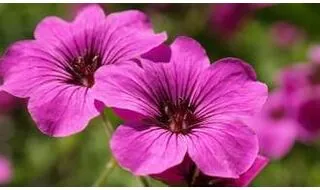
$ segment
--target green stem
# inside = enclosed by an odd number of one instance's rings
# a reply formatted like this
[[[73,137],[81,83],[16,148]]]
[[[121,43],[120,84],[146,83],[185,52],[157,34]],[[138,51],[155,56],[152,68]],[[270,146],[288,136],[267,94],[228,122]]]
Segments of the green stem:
[[[103,170],[100,174],[96,181],[94,182],[93,186],[96,187],[103,185],[106,181],[109,173],[115,168],[116,164],[116,162],[112,156],[107,162]],[[111,123],[108,118],[103,114],[105,113],[101,113],[101,118],[103,122],[102,122],[104,126],[104,129],[106,133],[107,137],[107,138],[109,141],[113,132],[113,127]]]
[[[112,156],[111,158],[106,164],[104,169],[101,173],[98,178],[93,185],[93,187],[98,187],[102,185],[106,182],[106,179],[108,175],[115,167],[117,165],[116,162]]]
[[[101,118],[103,122],[104,128],[107,135],[108,139],[110,139],[114,129],[110,121],[104,114],[105,113],[101,113]]]
[[[142,185],[142,186],[146,187],[150,187],[150,185],[146,177],[140,176],[141,177],[137,177],[139,178]]]

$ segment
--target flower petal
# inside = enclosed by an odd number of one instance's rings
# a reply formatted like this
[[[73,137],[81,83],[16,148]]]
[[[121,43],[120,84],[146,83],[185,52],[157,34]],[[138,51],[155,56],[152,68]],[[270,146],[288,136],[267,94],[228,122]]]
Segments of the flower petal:
[[[279,121],[268,121],[259,117],[252,127],[256,130],[259,140],[260,152],[264,155],[269,157],[273,159],[279,159],[286,155],[290,151],[294,144],[298,128],[298,124],[294,120],[288,119],[283,120]]]
[[[94,96],[90,90],[85,88],[68,85],[46,85],[41,88],[41,93],[36,96],[32,96],[29,101],[28,109],[32,117],[36,123],[40,131],[47,135],[57,137],[63,137],[71,135],[79,132],[83,130],[87,125],[91,119],[99,115],[99,113],[95,106],[94,100]]]
[[[148,17],[143,12],[136,10],[130,10],[126,11],[123,11],[109,14],[107,18],[107,22],[114,28],[127,27],[132,27],[137,29],[146,30],[152,30],[151,22],[150,21]]]
[[[125,109],[113,108],[114,113],[116,113],[122,120],[127,121],[133,122],[136,121],[140,121],[144,119],[145,117],[145,116],[140,114],[136,112]]]
[[[42,41],[43,44],[49,44],[53,45],[57,48],[62,49],[66,52],[72,50],[78,51],[79,47],[82,47],[84,42],[83,41],[87,39],[92,37],[94,32],[96,36],[100,36],[97,28],[98,28],[104,25],[106,21],[106,17],[103,10],[100,6],[96,5],[90,5],[81,9],[74,22],[70,23],[63,20],[58,17],[50,16],[45,18],[38,24],[34,33],[35,39]],[[80,38],[83,36],[87,37],[84,39]]]
[[[171,51],[170,47],[164,44],[161,44],[161,45],[153,49],[146,53],[141,56],[142,58],[150,60],[154,62],[169,62],[171,58]]]
[[[228,187],[228,186],[237,187],[244,187],[248,186],[253,179],[260,173],[263,168],[265,168],[269,161],[266,157],[261,156],[257,156],[257,157],[250,169],[243,174],[237,179],[229,179],[224,182],[223,186]]]
[[[165,183],[171,186],[184,186],[188,185],[190,179],[189,178],[193,176],[193,169],[194,164],[188,155],[186,155],[183,161],[179,164],[175,166],[168,169],[161,173],[152,175],[150,176]]]
[[[313,69],[309,64],[303,63],[296,63],[295,65],[287,67],[280,72],[278,77],[277,78],[277,82],[280,87],[286,92],[290,95],[295,92],[299,89],[306,87],[309,83],[308,79],[309,77],[308,76]]]
[[[303,97],[301,97],[296,96],[296,99],[301,98],[302,101],[299,106],[297,112],[296,118],[300,125],[298,129],[298,139],[303,142],[312,142],[312,141],[317,139],[320,135],[320,129],[319,125],[320,121],[320,100],[319,95],[320,94],[316,93],[320,91],[316,91],[312,93],[314,94],[312,95],[318,95],[314,97],[307,97],[307,95],[302,92],[301,91]],[[312,89],[316,89],[315,87]]]
[[[118,127],[111,140],[111,148],[114,156],[121,166],[127,169],[136,175],[145,175],[161,173],[165,170],[182,162],[187,150],[185,139],[182,135],[175,134],[161,128],[154,126],[144,126],[141,124],[125,124]]]
[[[88,27],[88,25],[95,26],[100,25],[100,23],[104,21],[106,18],[104,11],[100,6],[96,4],[91,4],[93,5],[87,5],[89,6],[85,7],[79,11],[74,22],[75,25],[86,26]]]
[[[118,64],[124,61],[131,60],[129,59],[137,58],[141,55],[158,46],[164,42],[168,38],[165,32],[158,34],[154,34],[153,32],[145,31],[138,30],[133,27],[123,27],[114,31],[107,35],[107,39],[105,39],[103,43],[104,49],[103,48],[104,53],[103,62],[106,64]]]
[[[269,95],[268,99],[261,112],[249,120],[248,121],[249,126],[256,131],[259,140],[260,152],[261,154],[273,159],[278,159],[286,155],[291,149],[294,144],[299,126],[298,122],[292,117],[293,114],[292,103],[289,102],[287,97],[285,93],[281,90],[274,91]]]
[[[193,163],[187,155],[183,162],[178,165],[171,168],[159,174],[152,175],[152,177],[165,183],[171,186],[185,186],[192,182],[192,180],[195,180],[193,186],[214,186],[231,187],[229,186],[236,187],[241,187],[248,186],[251,181],[256,177],[267,164],[269,161],[268,159],[262,156],[258,155],[250,169],[244,173],[240,175],[240,177],[235,179],[231,178],[223,178],[211,176],[207,176],[200,172],[195,179],[191,179],[194,175],[193,167]]]
[[[66,72],[60,63],[57,62],[58,56],[53,54],[50,52],[43,51],[40,45],[35,41],[23,41],[17,42],[10,46],[1,61],[0,68],[1,73],[3,77],[4,82],[2,86],[3,90],[15,96],[24,98],[29,97],[33,94],[36,94],[36,90],[46,83],[59,82],[64,81],[70,77],[70,74]]]
[[[250,128],[239,122],[235,122],[231,124],[216,122],[218,123],[205,124],[202,126],[195,127],[188,136],[188,153],[192,159],[203,173],[209,176],[212,176],[228,178],[236,178],[249,169],[253,163],[258,153],[258,141],[256,135]]]
[[[196,106],[195,114],[204,120],[224,121],[238,119],[246,119],[251,117],[260,111],[267,98],[268,90],[266,85],[257,81],[255,74],[251,66],[238,59],[232,58],[220,59],[215,63],[202,75],[204,78],[199,86],[198,91],[193,98]]]
[[[40,21],[37,26],[34,32],[34,36],[36,40],[50,41],[53,43],[57,43],[57,39],[59,41],[63,38],[70,35],[70,23],[67,22],[63,20],[58,17],[53,16],[49,16]]]
[[[155,97],[149,92],[150,88],[148,81],[142,79],[143,71],[141,68],[134,63],[130,64],[105,66],[100,68],[95,74],[95,84],[92,89],[97,96],[97,99],[103,102],[107,106],[120,109],[125,110],[136,112],[142,115],[147,116],[153,115],[157,113],[155,102]]]
[[[200,44],[195,40],[191,38],[183,36],[178,36],[175,40],[170,47],[171,47],[172,52],[172,56],[171,61],[175,64],[179,64],[179,66],[182,66],[182,63],[188,67],[192,66],[193,67],[208,67],[210,64],[210,62],[206,53],[206,52]]]

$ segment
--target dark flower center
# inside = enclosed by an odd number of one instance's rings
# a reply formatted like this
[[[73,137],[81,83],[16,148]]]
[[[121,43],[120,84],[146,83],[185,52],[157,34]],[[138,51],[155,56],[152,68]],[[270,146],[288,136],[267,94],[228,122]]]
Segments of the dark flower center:
[[[189,104],[189,101],[180,98],[177,103],[173,104],[169,102],[163,102],[160,107],[160,111],[161,113],[159,117],[157,118],[159,122],[161,122],[166,128],[175,133],[181,133],[185,134],[188,133],[195,123],[197,123],[197,119],[194,114],[194,107]]]
[[[98,55],[91,55],[90,54],[83,56],[79,56],[75,58],[71,61],[71,67],[67,68],[67,70],[72,76],[72,78],[70,82],[77,85],[84,86],[89,88],[93,86],[95,81],[94,80],[94,74],[97,69],[101,66],[101,57]]]

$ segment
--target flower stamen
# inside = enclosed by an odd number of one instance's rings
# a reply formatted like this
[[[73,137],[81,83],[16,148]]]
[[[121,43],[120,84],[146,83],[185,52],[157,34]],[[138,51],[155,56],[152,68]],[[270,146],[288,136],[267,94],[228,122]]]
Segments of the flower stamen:
[[[94,74],[97,69],[101,66],[101,61],[100,56],[96,55],[88,55],[84,56],[79,56],[75,58],[72,62],[71,67],[68,71],[72,76],[72,83],[90,88],[94,85]]]
[[[164,124],[169,130],[175,133],[181,133],[185,134],[189,132],[192,127],[197,121],[197,120],[194,114],[194,108],[185,100],[181,98],[180,98],[176,104],[171,104],[173,103],[167,102],[163,103],[160,109],[161,113],[157,120]]]

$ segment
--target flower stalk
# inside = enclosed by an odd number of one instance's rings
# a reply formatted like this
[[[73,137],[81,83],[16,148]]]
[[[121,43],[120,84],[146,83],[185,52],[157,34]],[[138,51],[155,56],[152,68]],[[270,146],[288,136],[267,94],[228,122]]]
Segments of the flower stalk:
[[[142,186],[147,187],[151,187],[149,183],[147,178],[143,176],[140,176],[139,179],[142,185]]]
[[[114,129],[112,125],[112,124],[108,118],[104,113],[101,113],[101,118],[103,122],[101,123],[103,123],[105,132],[109,140],[111,137]]]
[[[106,164],[103,171],[101,173],[93,185],[93,187],[97,187],[101,186],[105,183],[109,173],[112,172],[112,171],[116,166],[117,165],[116,162],[112,156]]]
[[[94,183],[93,185],[94,187],[98,187],[102,185],[106,182],[108,175],[115,167],[116,166],[116,162],[112,156],[111,157],[108,161],[107,161],[103,170],[97,179]],[[113,132],[113,128],[112,124],[106,115],[102,111],[100,118],[101,116],[101,118],[108,141],[110,139]]]

